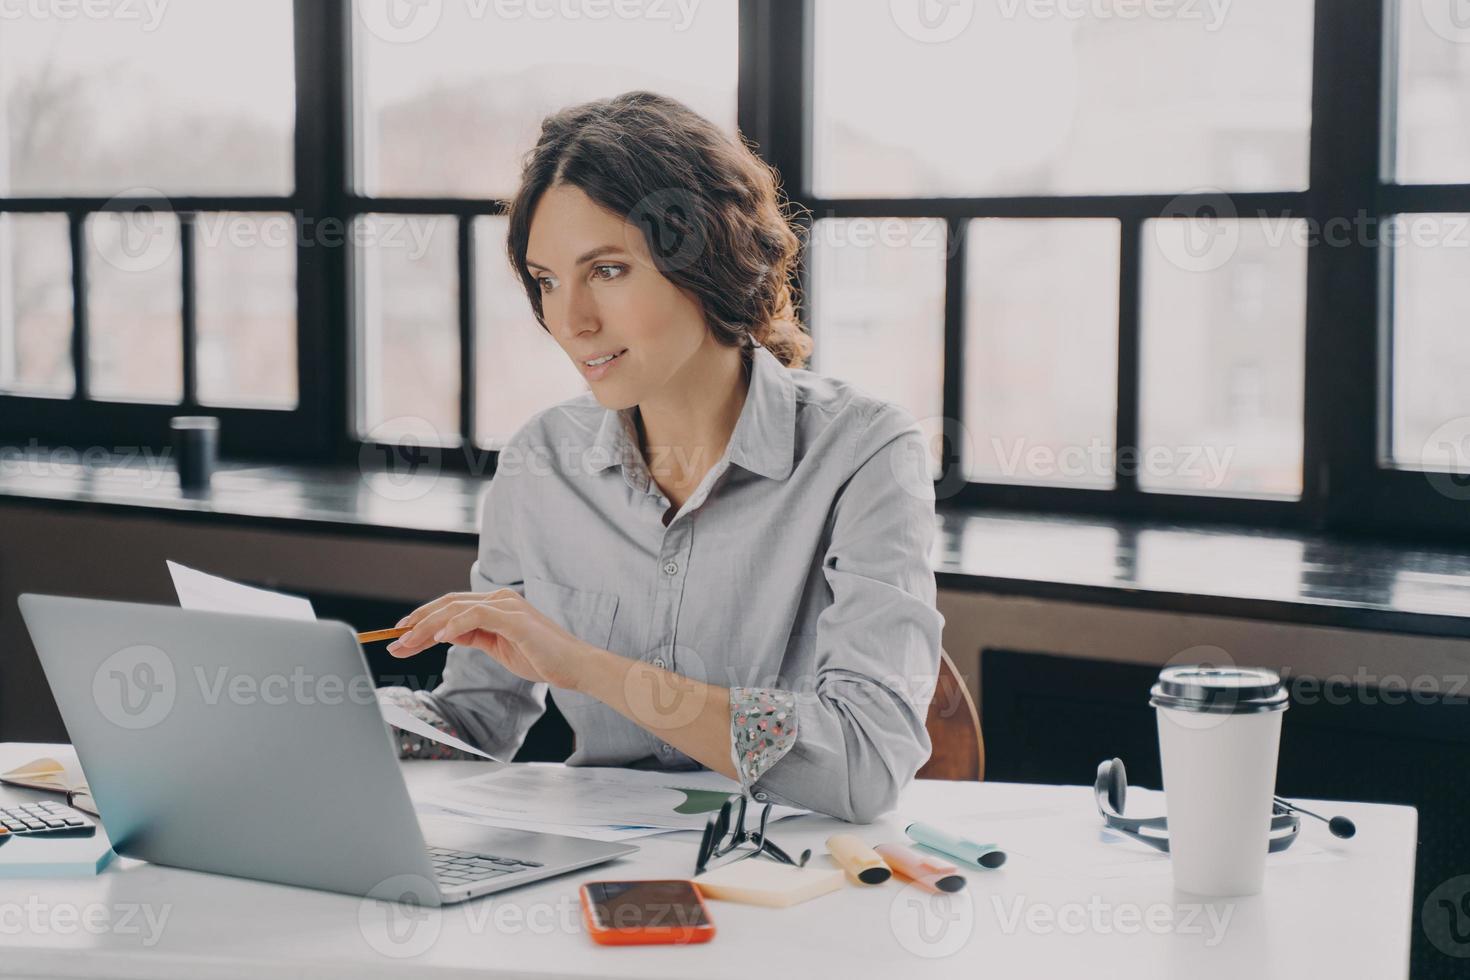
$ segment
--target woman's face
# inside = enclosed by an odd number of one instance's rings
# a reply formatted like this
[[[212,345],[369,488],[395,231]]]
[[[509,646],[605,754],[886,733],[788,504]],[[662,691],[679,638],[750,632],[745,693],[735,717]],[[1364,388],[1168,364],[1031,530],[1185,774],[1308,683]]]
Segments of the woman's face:
[[[654,265],[640,229],[597,205],[579,187],[557,184],[545,191],[531,219],[526,263],[540,290],[544,319],[551,334],[580,371],[600,404],[609,409],[629,408],[668,386],[713,339],[705,324],[698,301],[664,276]],[[609,355],[617,355],[610,361],[595,363]]]

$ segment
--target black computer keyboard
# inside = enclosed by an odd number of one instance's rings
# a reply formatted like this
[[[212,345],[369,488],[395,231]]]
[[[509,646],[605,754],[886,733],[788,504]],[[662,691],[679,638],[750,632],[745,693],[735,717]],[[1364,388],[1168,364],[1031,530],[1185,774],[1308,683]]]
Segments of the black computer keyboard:
[[[541,867],[537,862],[466,852],[431,845],[429,849],[432,865],[436,876],[440,881],[453,885],[462,885]]]
[[[13,835],[76,837],[92,836],[96,829],[95,823],[77,810],[62,803],[53,801],[44,801],[0,808],[0,839]]]

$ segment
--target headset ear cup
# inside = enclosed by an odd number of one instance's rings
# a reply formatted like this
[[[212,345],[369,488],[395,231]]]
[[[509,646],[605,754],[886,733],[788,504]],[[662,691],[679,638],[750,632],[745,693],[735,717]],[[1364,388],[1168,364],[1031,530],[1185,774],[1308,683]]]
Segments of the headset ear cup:
[[[1108,783],[1108,797],[1110,804],[1119,815],[1125,813],[1126,794],[1127,788],[1126,770],[1121,759],[1116,757],[1109,762]]]

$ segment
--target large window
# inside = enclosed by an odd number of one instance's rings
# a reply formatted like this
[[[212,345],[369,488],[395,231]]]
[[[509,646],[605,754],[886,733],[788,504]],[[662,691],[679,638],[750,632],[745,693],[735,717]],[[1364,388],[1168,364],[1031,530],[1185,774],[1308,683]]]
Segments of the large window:
[[[814,34],[813,192],[822,198],[1174,193],[1211,185],[1235,191],[1298,189],[1308,186],[1312,5],[1310,0],[1240,0],[1213,12],[1204,4],[1155,5],[1161,16],[1127,12],[1123,4],[960,3],[862,3],[816,0]]]
[[[1221,10],[1161,6],[1131,14],[1109,5],[956,4],[926,13],[921,4],[868,5],[816,0],[813,8],[812,209],[884,222],[897,212],[947,216],[952,267],[946,288],[965,297],[951,312],[958,341],[945,352],[961,361],[944,414],[956,421],[934,448],[959,460],[967,485],[1035,485],[1128,495],[1143,491],[1296,499],[1301,495],[1306,268],[1304,247],[1276,239],[1308,205],[1313,7],[1309,0],[1237,3]],[[820,323],[824,304],[859,305],[818,277],[811,296]],[[819,364],[838,373],[851,354],[818,345]],[[914,288],[901,277],[889,289],[896,304]],[[889,317],[887,305],[869,304],[871,320]]]
[[[1109,218],[977,218],[965,224],[966,329],[963,416],[968,437],[959,448],[969,476],[977,480],[1109,488],[1115,484],[1111,458],[1115,442],[1119,222]]]
[[[407,7],[396,0],[356,0],[352,7],[352,204],[361,233],[355,253],[357,302],[355,434],[373,443],[463,446],[474,461],[481,450],[497,448],[538,409],[586,390],[578,373],[535,321],[519,281],[506,266],[502,210],[517,185],[521,158],[535,143],[542,118],[561,107],[631,89],[647,89],[674,96],[735,133],[739,74],[739,3],[721,2],[682,8],[674,4],[575,5],[442,3]]]
[[[0,141],[6,151],[0,171],[0,192],[8,196],[107,198],[153,191],[174,196],[252,194],[286,196],[293,188],[292,147],[294,101],[291,0],[252,0],[247,4],[223,4],[197,0],[174,0],[166,4],[120,4],[56,5],[36,4],[7,6],[0,35],[0,92],[5,106]]]
[[[287,453],[305,449],[310,425],[299,399],[296,191],[296,127],[296,24],[291,0],[228,4],[184,0],[167,4],[31,5],[13,8],[0,20],[0,414],[6,439],[125,447],[164,441],[167,415],[206,409],[227,416],[226,450]]]
[[[425,450],[488,472],[496,450],[534,411],[586,389],[553,341],[541,331],[504,256],[504,206],[547,112],[638,87],[668,93],[750,140],[779,170],[807,228],[801,304],[816,344],[813,367],[903,405],[928,433],[942,501],[1035,509],[1470,534],[1470,167],[1470,32],[1451,0],[1378,0],[1345,6],[1281,0],[1204,4],[929,3],[924,0],[714,0],[701,4],[400,3],[395,0],[173,0],[156,15],[6,19],[0,46],[0,441],[159,443],[168,414],[198,410],[222,416],[226,453],[262,457],[412,459]]]
[[[738,4],[730,2],[703,4],[681,10],[678,4],[624,3],[621,8],[542,3],[428,3],[404,21],[401,0],[356,0],[354,53],[357,70],[354,129],[358,135],[356,185],[366,195],[504,199],[514,194],[521,156],[535,142],[542,118],[562,107],[631,89],[648,89],[671,95],[733,131],[736,124]]]
[[[1464,189],[1470,182],[1470,13],[1462,3],[1405,4],[1399,19],[1393,123],[1389,130],[1391,172],[1386,176],[1392,194],[1412,207],[1389,211],[1385,228],[1385,263],[1391,267],[1389,319],[1391,341],[1387,351],[1389,370],[1384,398],[1390,422],[1384,456],[1393,465],[1411,469],[1448,470],[1470,475],[1470,278],[1470,201]],[[1470,480],[1459,485],[1467,491],[1460,499],[1470,499]]]

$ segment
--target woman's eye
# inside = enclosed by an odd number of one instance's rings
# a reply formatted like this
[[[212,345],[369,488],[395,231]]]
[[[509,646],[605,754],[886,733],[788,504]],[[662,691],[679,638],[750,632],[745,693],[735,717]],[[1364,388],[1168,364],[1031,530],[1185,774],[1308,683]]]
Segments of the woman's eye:
[[[622,274],[624,270],[622,266],[613,264],[606,264],[593,267],[594,276],[605,281],[617,278]],[[604,270],[610,270],[611,274],[604,275]]]
[[[540,277],[537,277],[536,281],[541,292],[544,293],[549,290],[554,281],[551,277],[544,276]]]

